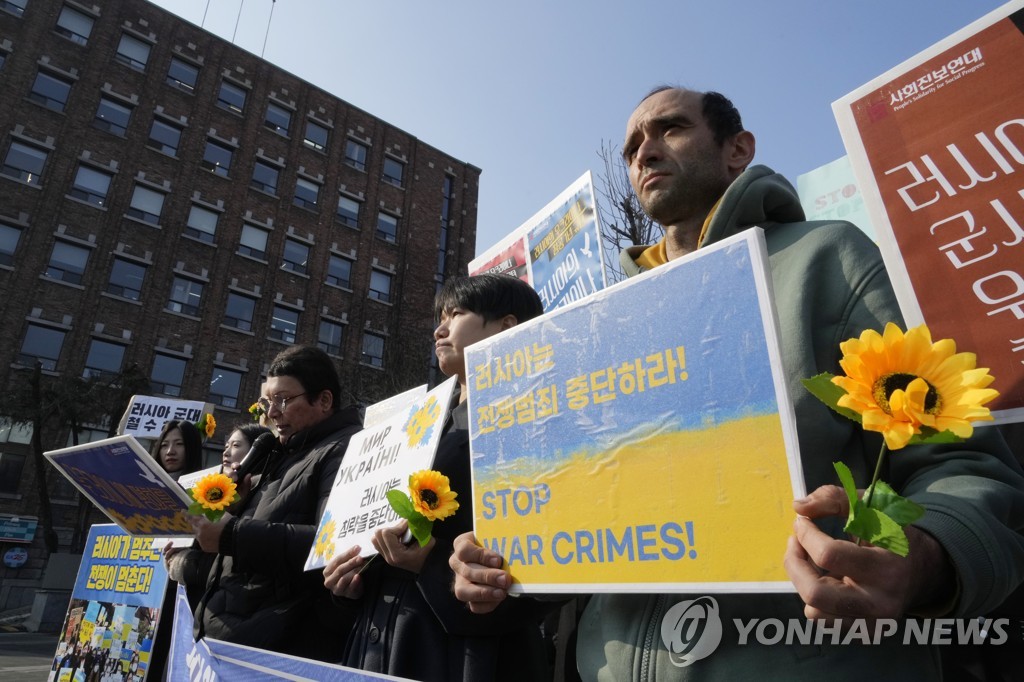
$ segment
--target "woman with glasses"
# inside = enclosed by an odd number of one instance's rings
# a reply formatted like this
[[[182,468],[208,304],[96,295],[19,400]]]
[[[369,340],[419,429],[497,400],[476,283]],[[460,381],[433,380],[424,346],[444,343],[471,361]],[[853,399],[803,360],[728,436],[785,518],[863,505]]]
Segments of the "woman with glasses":
[[[278,445],[256,469],[249,482],[256,481],[232,511],[215,524],[200,516],[193,519],[198,546],[215,559],[204,584],[205,592],[195,611],[196,635],[328,662],[337,658],[338,643],[346,638],[351,620],[335,606],[319,575],[302,571],[350,436],[362,428],[356,407],[341,408],[341,386],[332,359],[317,347],[296,346],[283,351],[271,362],[259,404],[278,434]]]

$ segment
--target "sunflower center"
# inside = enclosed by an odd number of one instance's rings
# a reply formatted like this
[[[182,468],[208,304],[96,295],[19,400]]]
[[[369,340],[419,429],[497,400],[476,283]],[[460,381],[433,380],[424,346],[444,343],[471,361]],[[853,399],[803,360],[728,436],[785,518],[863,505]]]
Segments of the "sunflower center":
[[[879,406],[887,414],[892,414],[889,399],[895,390],[906,390],[910,383],[919,377],[913,374],[896,372],[882,376],[874,385],[873,396]],[[925,397],[924,404],[925,412],[931,414],[937,413],[939,405],[939,396],[934,386],[925,380],[928,385],[928,391]]]
[[[208,501],[213,502],[218,502],[223,498],[224,494],[223,490],[219,488],[211,488],[207,493],[206,497]]]
[[[420,498],[427,507],[433,510],[438,506],[439,499],[437,495],[433,490],[427,489],[420,490]]]

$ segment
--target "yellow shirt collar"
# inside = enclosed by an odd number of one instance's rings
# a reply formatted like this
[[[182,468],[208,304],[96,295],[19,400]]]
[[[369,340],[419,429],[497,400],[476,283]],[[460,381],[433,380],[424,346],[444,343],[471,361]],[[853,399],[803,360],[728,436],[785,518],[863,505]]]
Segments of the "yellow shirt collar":
[[[648,270],[667,263],[668,262],[666,242],[666,238],[664,236],[658,243],[647,248],[635,259],[637,265]],[[722,199],[721,197],[711,209],[702,226],[701,232],[698,239],[698,248],[703,244],[708,228],[721,203]]]

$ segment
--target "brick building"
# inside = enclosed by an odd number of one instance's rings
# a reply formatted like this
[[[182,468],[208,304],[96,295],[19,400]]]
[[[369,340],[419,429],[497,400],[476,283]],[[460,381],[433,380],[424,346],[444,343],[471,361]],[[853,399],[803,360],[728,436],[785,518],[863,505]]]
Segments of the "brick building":
[[[439,282],[464,270],[474,251],[479,170],[267,62],[143,0],[0,0],[0,325],[0,380],[8,387],[38,361],[48,381],[68,377],[112,377],[134,364],[149,380],[151,394],[212,402],[220,428],[208,446],[208,458],[256,396],[270,358],[292,343],[317,344],[336,358],[342,382],[354,401],[367,403],[429,380],[431,369],[432,299]],[[26,430],[0,427],[0,514],[33,514],[39,502]],[[74,491],[51,470],[48,482],[62,551],[67,549],[77,507]],[[46,555],[37,533],[23,569],[0,568],[8,594],[0,594],[0,612],[16,600],[11,585],[36,579]],[[45,450],[69,444],[69,429],[41,434]],[[106,435],[99,424],[82,439]]]

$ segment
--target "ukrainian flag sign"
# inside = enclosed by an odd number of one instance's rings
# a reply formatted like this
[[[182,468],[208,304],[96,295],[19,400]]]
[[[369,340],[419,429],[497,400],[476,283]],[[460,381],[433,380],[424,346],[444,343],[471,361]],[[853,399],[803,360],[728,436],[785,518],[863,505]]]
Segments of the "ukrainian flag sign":
[[[770,300],[763,232],[755,228],[470,347],[467,353],[475,528],[479,541],[505,556],[517,592],[710,590],[714,591],[792,591],[780,561],[793,523],[792,500],[804,494],[792,409],[783,381],[774,314]]]

